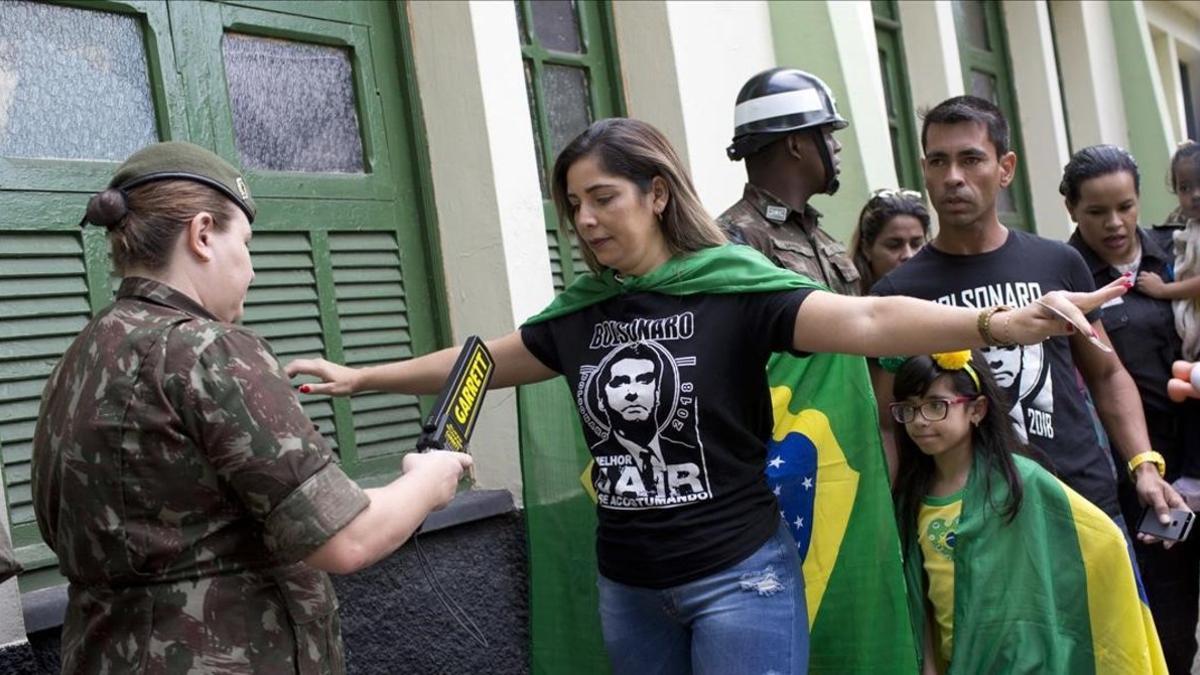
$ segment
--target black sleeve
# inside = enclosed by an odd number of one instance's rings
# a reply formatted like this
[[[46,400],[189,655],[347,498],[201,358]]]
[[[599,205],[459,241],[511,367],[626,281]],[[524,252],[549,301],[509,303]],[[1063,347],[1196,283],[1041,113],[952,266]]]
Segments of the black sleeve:
[[[885,276],[878,280],[870,289],[869,294],[873,296],[888,296],[897,294],[894,285],[889,276]]]
[[[801,356],[806,354],[793,350],[796,317],[800,306],[815,289],[805,288],[788,291],[749,294],[749,312],[751,316],[745,317],[747,326],[753,326],[756,334],[767,336],[769,351],[774,352],[788,352]]]
[[[1065,260],[1064,267],[1065,284],[1068,290],[1076,292],[1090,292],[1096,289],[1093,277],[1085,261],[1077,250],[1064,244],[1063,247]],[[1085,315],[1088,321],[1093,323],[1101,319],[1101,311],[1098,307]]]
[[[553,332],[551,328],[552,321],[545,321],[540,323],[521,326],[520,331],[521,337],[525,347],[541,362],[550,369],[560,374],[563,372]]]

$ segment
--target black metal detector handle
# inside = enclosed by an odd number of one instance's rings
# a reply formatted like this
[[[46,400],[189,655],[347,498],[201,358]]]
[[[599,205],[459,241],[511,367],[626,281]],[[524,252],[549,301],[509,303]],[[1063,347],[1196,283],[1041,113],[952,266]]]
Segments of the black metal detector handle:
[[[422,451],[445,449],[463,452],[467,446],[474,429],[483,400],[494,371],[494,361],[482,340],[476,336],[470,336],[467,340],[457,358],[446,385],[440,394],[433,409],[423,424],[421,434],[416,444],[416,449]]]

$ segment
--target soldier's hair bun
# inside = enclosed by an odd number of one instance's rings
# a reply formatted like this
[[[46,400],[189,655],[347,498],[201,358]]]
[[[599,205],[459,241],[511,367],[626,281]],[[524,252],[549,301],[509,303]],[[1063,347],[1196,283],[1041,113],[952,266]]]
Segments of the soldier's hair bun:
[[[123,191],[116,189],[107,189],[92,196],[88,202],[85,219],[87,221],[110,230],[119,229],[126,216],[129,212],[127,198]]]

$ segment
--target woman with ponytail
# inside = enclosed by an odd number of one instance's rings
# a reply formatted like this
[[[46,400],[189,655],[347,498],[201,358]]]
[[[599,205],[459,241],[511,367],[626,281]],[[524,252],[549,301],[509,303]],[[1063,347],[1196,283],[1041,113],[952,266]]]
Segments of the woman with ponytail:
[[[39,528],[70,585],[62,636],[62,672],[344,673],[345,669],[335,596],[327,572],[346,573],[365,566],[397,549],[431,511],[449,501],[470,458],[457,452],[410,453],[404,460],[405,475],[385,487],[363,491],[342,472],[325,440],[306,416],[266,341],[237,324],[253,274],[249,245],[256,207],[238,170],[212,153],[189,143],[167,142],[141,149],[120,166],[107,188],[90,199],[84,221],[107,229],[115,268],[123,278],[115,300],[85,326],[48,377],[33,443],[32,499]]]

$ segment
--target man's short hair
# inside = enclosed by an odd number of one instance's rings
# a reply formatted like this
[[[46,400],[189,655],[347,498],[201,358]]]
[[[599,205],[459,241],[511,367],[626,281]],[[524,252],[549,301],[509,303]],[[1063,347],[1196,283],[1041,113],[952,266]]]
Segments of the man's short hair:
[[[928,128],[933,124],[950,125],[970,122],[982,124],[986,128],[988,137],[995,149],[997,158],[1010,151],[1008,123],[1002,111],[994,104],[984,99],[969,94],[946,99],[933,108],[924,112],[922,116],[923,122],[921,135],[922,151],[926,149]]]

